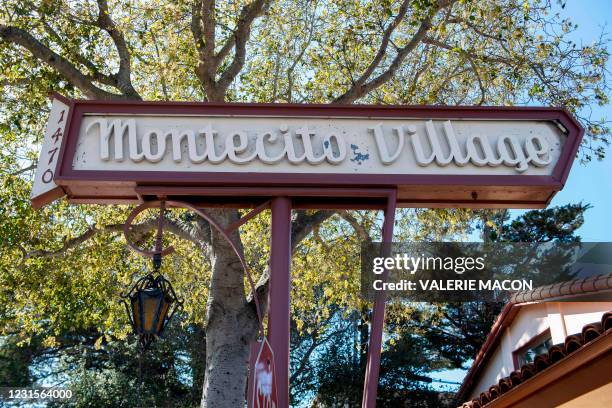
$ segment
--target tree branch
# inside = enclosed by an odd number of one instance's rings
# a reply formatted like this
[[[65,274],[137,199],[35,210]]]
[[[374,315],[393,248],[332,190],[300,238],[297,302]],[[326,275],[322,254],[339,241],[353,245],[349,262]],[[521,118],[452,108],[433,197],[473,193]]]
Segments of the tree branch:
[[[378,52],[364,74],[369,72],[369,74],[362,82],[356,81],[345,93],[334,100],[333,103],[338,104],[350,104],[387,82],[393,77],[402,64],[405,59],[422,41],[429,30],[434,17],[440,10],[453,4],[455,0],[439,0],[436,6],[427,15],[421,22],[419,27],[416,32],[406,45],[398,50],[397,54],[387,69],[379,75],[368,82],[365,82],[373,72],[385,55],[391,35],[395,27],[389,33],[387,37],[387,30],[383,36],[383,42]]]
[[[377,53],[364,72],[355,82],[355,85],[361,85],[367,81],[383,59],[385,57],[391,36],[397,27],[406,15],[410,1],[408,0],[404,0],[400,7],[399,11],[397,15],[384,31],[381,43]]]
[[[0,80],[0,85],[1,87],[8,86],[20,86],[25,85],[30,82],[30,78],[20,78],[11,80],[4,78]]]
[[[481,95],[478,105],[482,105],[484,102],[486,98],[486,93],[483,82],[477,67],[473,59],[469,56],[467,56],[467,58],[471,66],[473,71],[477,78],[478,83]]]
[[[199,56],[199,60],[196,72],[205,89],[209,101],[222,102],[229,86],[244,66],[246,54],[246,42],[248,41],[254,20],[263,13],[269,4],[271,0],[256,0],[242,8],[237,24],[232,36],[226,40],[219,52],[215,55],[215,28],[216,24],[215,13],[215,0],[198,0],[193,3],[192,12],[191,29]],[[217,70],[232,48],[235,49],[234,58],[228,67],[222,72],[218,81],[216,80]]]
[[[116,75],[108,75],[101,73],[97,67],[90,60],[86,58],[77,51],[73,49],[66,50],[75,58],[78,63],[86,67],[91,72],[87,76],[90,80],[110,86],[116,87],[117,83],[117,79]],[[48,22],[46,19],[46,15],[41,15],[41,22],[42,26],[45,31],[55,43],[63,46],[67,43],[60,35]],[[83,23],[90,25],[97,25],[92,23]]]
[[[304,45],[300,52],[289,67],[286,72],[287,84],[286,96],[286,100],[289,104],[293,102],[293,84],[294,80],[293,77],[293,73],[297,65],[303,58],[308,48],[312,42],[314,38],[314,34],[316,18],[316,5],[312,13],[308,30],[308,35]]]
[[[323,337],[319,337],[319,329],[326,327],[336,314],[334,311],[326,320],[313,330],[311,337],[312,342],[301,358],[297,368],[291,372],[290,383],[294,382],[302,373],[306,368],[312,354],[316,349],[318,347],[329,341],[334,337],[347,331],[351,327],[350,323],[337,330],[335,330]]]
[[[217,68],[227,56],[232,49],[235,45],[235,41],[236,39],[235,35],[230,35],[225,42],[221,48],[217,53],[215,57],[216,61],[218,65],[217,64]]]
[[[198,0],[193,3],[192,10],[191,29],[197,51],[199,56],[198,65],[196,68],[196,74],[204,86],[206,92],[209,100],[211,100],[211,95],[214,91],[217,66],[214,55],[215,41],[215,0]]]
[[[38,257],[53,258],[62,257],[70,250],[77,247],[92,238],[101,233],[123,233],[123,228],[124,224],[110,224],[99,228],[93,226],[89,227],[83,234],[65,241],[60,249],[52,250],[37,250],[27,251],[22,246],[23,258],[22,262],[28,259]],[[164,224],[165,230],[179,237],[190,241],[199,246],[207,245],[200,238],[175,221],[166,218]],[[140,224],[134,225],[131,231],[134,235],[132,239],[137,241],[143,238],[145,234],[157,228],[158,224],[157,218],[152,218]]]
[[[131,99],[141,99],[140,95],[136,92],[131,81],[131,55],[126,42],[124,35],[117,27],[111,17],[108,8],[107,0],[97,0],[99,11],[97,22],[98,26],[109,34],[113,41],[117,50],[119,57],[119,68],[116,75],[117,81],[116,85],[124,95]]]
[[[64,256],[67,251],[80,245],[100,233],[107,232],[122,232],[123,224],[111,224],[101,228],[89,227],[83,234],[65,241],[60,249],[54,250],[33,250],[24,252],[24,257],[23,261],[32,258],[40,257],[53,258]],[[146,230],[143,234],[147,231],[155,227],[155,223],[151,222],[141,224],[141,228]],[[150,226],[150,229],[145,228]]]
[[[11,173],[9,173],[9,175],[14,176],[16,176],[27,172],[32,170],[36,169],[37,165],[37,162],[34,162],[34,163],[24,168],[22,168]]]
[[[361,240],[366,241],[371,241],[372,239],[369,233],[363,225],[359,223],[359,222],[350,212],[345,210],[338,211],[340,217],[349,223],[356,233]]]
[[[4,25],[0,24],[0,37],[5,41],[19,45],[31,52],[33,56],[46,63],[55,69],[70,82],[90,98],[95,99],[108,99],[123,98],[124,96],[106,91],[92,84],[91,79],[78,70],[71,62],[53,51],[34,37],[29,32],[17,27]]]
[[[335,211],[327,210],[319,210],[310,215],[305,211],[298,212],[298,215],[292,223],[291,230],[291,250],[294,251],[300,241],[310,234],[315,226],[319,225],[324,221],[336,213]]]
[[[218,87],[224,94],[231,83],[242,69],[244,65],[246,53],[246,43],[249,38],[253,22],[258,16],[262,14],[269,4],[271,0],[256,0],[243,8],[234,33],[235,43],[234,47],[235,51],[234,57],[231,63],[222,74],[218,82]]]
[[[463,53],[464,55],[476,60],[499,63],[504,64],[510,66],[514,66],[515,62],[503,57],[498,56],[480,55],[476,54],[471,51],[459,48],[443,42],[428,36],[425,36],[422,41],[427,44],[451,51]]]

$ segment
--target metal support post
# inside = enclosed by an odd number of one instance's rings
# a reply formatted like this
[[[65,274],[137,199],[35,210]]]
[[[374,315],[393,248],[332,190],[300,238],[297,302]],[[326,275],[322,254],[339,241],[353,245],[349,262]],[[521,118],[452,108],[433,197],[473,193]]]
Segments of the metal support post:
[[[287,197],[276,197],[272,199],[271,208],[272,213],[270,262],[269,305],[268,338],[274,354],[278,402],[280,408],[287,408],[289,404],[289,357],[290,335],[290,275],[291,253],[291,200]]]
[[[362,408],[374,408],[376,405],[376,399],[379,376],[385,313],[386,291],[377,291],[374,304],[366,368],[364,387],[362,401]],[[396,193],[394,190],[388,197],[387,205],[385,210],[382,234],[383,252],[382,256],[389,256],[393,237],[393,232],[396,204]],[[390,271],[385,270],[382,276],[383,281],[387,280]]]

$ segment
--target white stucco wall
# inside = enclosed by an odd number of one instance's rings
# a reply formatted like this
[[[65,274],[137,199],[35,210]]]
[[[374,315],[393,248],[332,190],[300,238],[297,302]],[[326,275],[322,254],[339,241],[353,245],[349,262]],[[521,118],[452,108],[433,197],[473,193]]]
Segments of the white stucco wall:
[[[580,332],[583,326],[590,323],[599,321],[603,313],[612,309],[612,302],[549,302],[522,306],[512,323],[504,332],[500,341],[477,380],[476,384],[469,397],[474,398],[504,377],[508,376],[515,369],[513,359],[513,352],[526,344],[534,337],[550,329],[553,344],[562,343],[567,335]]]
[[[581,332],[584,325],[600,320],[603,313],[612,309],[612,302],[566,302],[564,303],[558,303],[560,311],[563,315],[566,329],[566,335],[569,335]]]

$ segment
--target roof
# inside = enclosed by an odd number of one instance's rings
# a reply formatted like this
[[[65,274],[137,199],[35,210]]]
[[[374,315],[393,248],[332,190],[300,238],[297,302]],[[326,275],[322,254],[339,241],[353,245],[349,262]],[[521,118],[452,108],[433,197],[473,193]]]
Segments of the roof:
[[[541,373],[551,367],[556,366],[572,355],[582,352],[597,342],[601,342],[605,338],[609,344],[612,337],[612,310],[603,314],[600,322],[596,322],[583,326],[581,333],[570,335],[566,337],[564,342],[550,347],[546,353],[538,355],[535,359],[533,363],[524,364],[520,369],[513,371],[510,375],[499,380],[497,384],[491,385],[488,390],[481,392],[479,396],[462,404],[461,408],[478,408],[488,406],[496,403],[501,396],[526,384],[527,380],[539,378]]]
[[[551,301],[559,299],[566,299],[571,297],[605,291],[612,290],[612,274],[600,275],[544,286],[528,291],[517,292],[512,296],[511,303],[537,302],[546,300]]]
[[[533,303],[548,301],[568,300],[576,297],[612,291],[612,274],[599,275],[536,288],[530,291],[516,292],[502,310],[492,327],[483,345],[476,356],[457,394],[459,400],[464,400],[474,384],[477,377],[484,368],[500,340],[506,328],[510,326],[522,306]]]

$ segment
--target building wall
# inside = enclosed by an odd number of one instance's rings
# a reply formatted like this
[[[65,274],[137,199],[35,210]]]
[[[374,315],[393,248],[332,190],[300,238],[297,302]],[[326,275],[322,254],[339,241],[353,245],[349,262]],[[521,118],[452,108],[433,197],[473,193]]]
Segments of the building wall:
[[[571,334],[580,333],[584,325],[601,320],[602,314],[607,311],[612,310],[612,302],[559,302],[558,304],[561,312],[564,316],[566,331],[566,336]]]
[[[508,376],[514,369],[513,352],[523,346],[536,336],[550,328],[553,344],[563,343],[566,336],[580,332],[584,325],[600,320],[603,313],[612,309],[612,302],[548,302],[526,305],[522,306],[510,325],[504,332],[500,341],[487,362],[486,366],[479,376],[471,394],[469,398],[474,398],[504,377]]]

